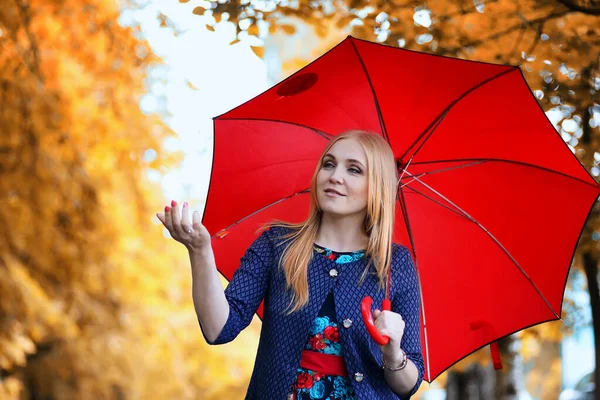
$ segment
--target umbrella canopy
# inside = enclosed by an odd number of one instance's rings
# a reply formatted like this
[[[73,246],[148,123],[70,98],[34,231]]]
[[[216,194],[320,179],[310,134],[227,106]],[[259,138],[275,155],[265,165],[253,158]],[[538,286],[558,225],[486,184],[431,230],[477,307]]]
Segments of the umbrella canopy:
[[[472,352],[507,335],[536,324],[560,318],[563,294],[572,257],[587,217],[600,192],[598,185],[558,134],[535,99],[518,67],[454,59],[395,48],[350,37],[298,72],[253,99],[214,119],[214,157],[208,196],[202,222],[213,235],[212,243],[219,271],[230,280],[242,256],[255,237],[256,228],[273,218],[296,222],[308,217],[310,180],[321,152],[332,137],[350,129],[362,129],[382,135],[393,148],[400,175],[394,241],[407,247],[413,255],[421,286],[421,329],[427,381],[431,381],[451,365]]]

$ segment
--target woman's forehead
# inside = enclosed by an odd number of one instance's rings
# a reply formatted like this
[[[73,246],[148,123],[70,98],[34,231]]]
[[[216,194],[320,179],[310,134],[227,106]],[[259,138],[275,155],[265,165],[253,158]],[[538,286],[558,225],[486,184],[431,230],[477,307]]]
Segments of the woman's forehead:
[[[330,148],[327,154],[331,155],[337,159],[356,159],[366,165],[366,155],[363,148],[356,140],[352,139],[345,139],[337,142]]]

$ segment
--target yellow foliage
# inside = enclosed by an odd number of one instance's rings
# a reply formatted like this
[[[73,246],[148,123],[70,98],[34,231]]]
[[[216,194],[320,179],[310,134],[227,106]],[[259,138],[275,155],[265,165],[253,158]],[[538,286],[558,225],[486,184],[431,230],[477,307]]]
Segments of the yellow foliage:
[[[145,180],[148,169],[163,171],[181,161],[181,154],[164,152],[162,142],[173,134],[156,115],[144,115],[139,106],[149,68],[159,62],[146,42],[138,38],[139,27],[124,27],[117,22],[123,5],[113,0],[31,0],[5,3],[0,9],[0,91],[2,95],[0,149],[0,220],[3,238],[0,242],[0,399],[41,398],[80,399],[146,398],[177,399],[209,398],[206,393],[242,386],[252,357],[235,346],[210,347],[204,343],[191,302],[189,263],[183,247],[166,241],[152,215],[166,204],[157,185]],[[237,376],[215,378],[231,362]],[[256,322],[242,342],[249,346],[257,336]],[[143,161],[144,153],[152,148],[157,154],[150,164]]]
[[[252,51],[260,58],[262,58],[264,54],[264,47],[260,46],[250,46]]]

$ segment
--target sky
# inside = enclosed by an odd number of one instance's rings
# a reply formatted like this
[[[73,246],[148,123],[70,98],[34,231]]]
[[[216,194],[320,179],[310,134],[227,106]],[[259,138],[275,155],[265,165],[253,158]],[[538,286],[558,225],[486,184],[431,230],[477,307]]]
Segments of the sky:
[[[184,151],[185,157],[180,168],[172,171],[160,179],[166,199],[174,199],[179,202],[188,201],[191,208],[202,213],[209,182],[212,154],[212,118],[223,113],[269,88],[267,65],[253,53],[249,44],[259,44],[254,41],[247,41],[229,45],[235,38],[235,28],[232,23],[220,22],[213,33],[204,27],[211,18],[193,14],[192,9],[203,2],[191,2],[184,4],[174,1],[159,0],[149,3],[143,10],[133,12],[125,11],[120,22],[126,24],[133,19],[141,23],[142,33],[156,54],[162,58],[167,66],[165,70],[155,71],[154,75],[167,83],[156,82],[152,88],[152,93],[141,100],[141,109],[147,112],[153,112],[159,103],[157,97],[164,96],[170,116],[167,122],[178,135],[177,139],[167,141],[165,145],[168,149]],[[158,12],[168,15],[181,33],[176,37],[172,29],[159,27]],[[197,89],[191,89],[188,82]]]
[[[162,176],[150,176],[161,183],[165,198],[189,202],[192,209],[202,212],[204,200],[207,194],[212,156],[212,118],[229,110],[264,91],[281,78],[281,57],[272,56],[274,52],[297,51],[298,47],[290,45],[279,49],[266,47],[265,55],[266,63],[252,52],[250,45],[263,44],[259,39],[244,40],[234,45],[228,45],[235,37],[235,26],[227,21],[217,24],[214,33],[205,28],[205,24],[214,22],[213,17],[199,16],[192,13],[193,7],[204,4],[198,1],[183,4],[173,0],[156,0],[138,12],[124,11],[120,22],[126,25],[135,20],[141,24],[142,33],[156,54],[163,58],[166,67],[152,72],[152,76],[160,79],[152,85],[151,93],[140,102],[141,109],[150,113],[159,106],[161,97],[166,98],[166,105],[171,117],[166,121],[179,137],[168,141],[164,144],[167,148],[182,150],[186,155],[180,167]],[[562,346],[563,370],[563,387],[572,387],[582,375],[593,370],[593,339],[591,327],[576,332],[572,337],[563,340]],[[177,28],[179,35],[175,36],[172,29],[159,27],[158,12],[167,16]],[[424,26],[431,24],[430,14],[422,10],[415,13],[414,22]],[[589,308],[589,297],[584,293],[570,293],[583,308]],[[551,121],[556,124],[560,119],[555,109],[546,113]]]

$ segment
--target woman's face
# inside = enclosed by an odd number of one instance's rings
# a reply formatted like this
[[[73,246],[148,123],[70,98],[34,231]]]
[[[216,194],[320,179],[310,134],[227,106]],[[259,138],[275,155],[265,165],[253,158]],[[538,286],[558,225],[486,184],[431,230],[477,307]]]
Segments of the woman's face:
[[[367,205],[368,187],[366,155],[361,145],[354,139],[343,139],[334,144],[324,158],[317,176],[317,197],[321,209],[325,212],[342,216],[363,212]]]

